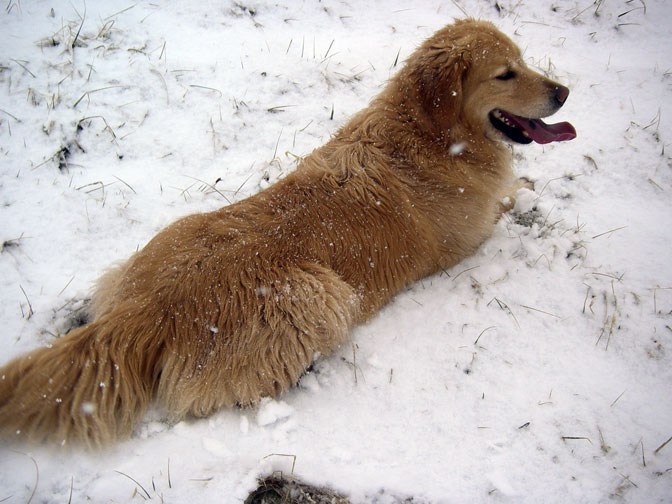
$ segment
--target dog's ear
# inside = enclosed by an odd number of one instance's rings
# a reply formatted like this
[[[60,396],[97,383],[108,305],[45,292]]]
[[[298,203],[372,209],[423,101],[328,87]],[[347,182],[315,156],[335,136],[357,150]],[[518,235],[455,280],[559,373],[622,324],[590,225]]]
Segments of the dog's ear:
[[[417,69],[420,74],[417,83],[418,97],[426,113],[445,131],[457,122],[462,107],[464,79],[469,68],[469,53],[452,51],[446,47],[440,48],[431,48],[422,59],[421,65]]]

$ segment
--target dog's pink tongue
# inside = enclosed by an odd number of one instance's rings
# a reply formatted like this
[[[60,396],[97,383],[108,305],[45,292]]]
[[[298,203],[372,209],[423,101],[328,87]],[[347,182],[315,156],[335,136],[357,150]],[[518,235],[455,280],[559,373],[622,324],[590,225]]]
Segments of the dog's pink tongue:
[[[526,131],[530,138],[534,141],[540,144],[550,143],[556,141],[567,141],[576,138],[576,132],[573,126],[568,122],[562,122],[554,124],[547,124],[540,119],[530,119],[503,112],[509,121]]]

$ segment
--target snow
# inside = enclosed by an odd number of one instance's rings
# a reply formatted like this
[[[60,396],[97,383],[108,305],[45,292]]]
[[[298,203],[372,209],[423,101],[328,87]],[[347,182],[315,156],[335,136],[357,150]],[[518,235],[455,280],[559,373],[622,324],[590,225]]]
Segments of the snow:
[[[398,296],[334,355],[320,357],[295,389],[252,410],[225,410],[209,418],[169,425],[160,411],[150,411],[132,438],[98,454],[30,446],[19,452],[0,445],[0,502],[136,502],[241,503],[260,478],[279,470],[317,486],[328,485],[355,503],[412,501],[416,503],[507,502],[671,502],[672,483],[672,401],[672,209],[670,3],[663,1],[456,1],[288,2],[284,5],[258,2],[9,1],[0,17],[0,183],[0,362],[54,340],[89,294],[92,283],[110,265],[128,256],[172,220],[189,213],[208,211],[258,192],[296,167],[296,157],[308,154],[371,99],[421,40],[463,13],[491,20],[523,48],[526,62],[548,72],[571,89],[569,100],[553,121],[571,120],[579,135],[573,142],[516,147],[516,172],[535,181],[535,191],[520,189],[515,209],[500,221],[491,239],[473,256],[451,270],[425,279]]]

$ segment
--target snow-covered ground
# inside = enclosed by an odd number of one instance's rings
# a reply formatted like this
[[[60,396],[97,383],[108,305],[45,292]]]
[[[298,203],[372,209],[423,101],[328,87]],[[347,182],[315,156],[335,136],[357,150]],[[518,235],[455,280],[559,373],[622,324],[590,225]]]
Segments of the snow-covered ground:
[[[8,0],[0,19],[0,362],[50,341],[66,328],[105,266],[128,256],[176,217],[213,209],[255,193],[293,169],[298,158],[325,142],[349,116],[364,106],[424,38],[463,13],[491,20],[524,49],[525,60],[572,88],[569,100],[556,118],[573,122],[579,138],[567,143],[516,147],[516,171],[535,180],[535,192],[521,192],[516,209],[501,220],[492,238],[475,255],[446,273],[425,279],[397,297],[335,354],[321,359],[294,390],[253,410],[226,410],[208,419],[168,425],[157,410],[150,413],[132,438],[102,453],[62,452],[36,447],[17,452],[0,446],[0,502],[115,502],[238,503],[256,486],[256,479],[278,470],[312,484],[329,486],[356,502],[395,502],[412,497],[414,503],[672,502],[672,424],[672,35],[672,4],[663,0],[493,1],[296,1],[277,6],[262,0],[174,2]]]

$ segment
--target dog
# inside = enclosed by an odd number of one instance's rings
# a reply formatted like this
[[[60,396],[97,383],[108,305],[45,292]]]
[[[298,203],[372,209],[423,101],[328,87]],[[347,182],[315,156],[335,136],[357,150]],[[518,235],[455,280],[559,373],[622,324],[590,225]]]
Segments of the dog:
[[[577,135],[570,123],[547,124],[540,119],[556,112],[567,100],[569,89],[527,68],[516,45],[489,22],[467,19],[448,25],[423,43],[368,107],[358,113],[327,142],[302,160],[295,171],[260,193],[210,213],[187,216],[167,227],[123,264],[102,276],[90,305],[91,322],[44,346],[13,360],[0,369],[0,432],[6,439],[101,447],[130,435],[150,403],[155,402],[174,420],[206,416],[226,406],[254,406],[264,397],[276,397],[295,384],[317,355],[328,355],[347,340],[350,327],[368,319],[404,287],[421,278],[451,266],[473,253],[490,235],[501,213],[512,206],[517,189],[529,183],[512,174],[510,145],[570,140]]]

